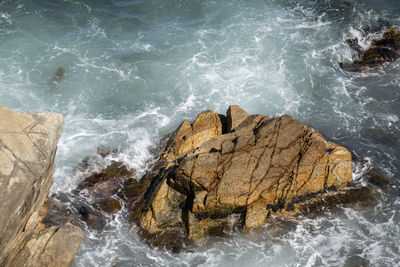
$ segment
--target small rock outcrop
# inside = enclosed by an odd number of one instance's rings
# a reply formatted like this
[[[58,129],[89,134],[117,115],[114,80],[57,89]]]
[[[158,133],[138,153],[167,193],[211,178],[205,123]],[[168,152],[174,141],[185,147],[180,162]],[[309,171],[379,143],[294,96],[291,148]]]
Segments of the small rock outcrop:
[[[194,122],[184,121],[172,135],[158,163],[158,168],[142,178],[141,182],[150,184],[143,198],[130,207],[133,213],[132,217],[141,227],[143,236],[152,243],[172,249],[178,249],[183,240],[196,241],[207,235],[226,235],[227,231],[237,228],[251,229],[262,226],[269,215],[300,212],[302,205],[311,199],[319,199],[326,194],[344,189],[351,181],[351,154],[346,148],[326,141],[319,133],[286,115],[274,118],[256,114],[251,115],[237,106],[230,106],[226,116],[209,111],[201,112]],[[181,237],[181,241],[174,241]]]
[[[347,63],[340,63],[340,67],[346,71],[357,72],[369,72],[374,71],[377,67],[386,63],[392,62],[400,57],[400,31],[395,27],[388,27],[383,34],[381,38],[376,39],[372,40],[371,44],[369,48],[365,50],[361,47],[357,38],[345,40],[349,46],[355,53],[353,62]]]
[[[49,210],[48,195],[53,182],[52,177],[54,170],[54,159],[63,124],[63,115],[55,113],[17,113],[5,107],[0,107],[0,238],[0,266],[69,266],[78,250],[83,237],[83,231],[77,227],[67,223],[63,225],[46,228],[42,222]]]
[[[104,168],[99,172],[93,173],[87,177],[78,185],[77,190],[82,190],[87,189],[89,195],[97,201],[93,204],[95,208],[111,214],[116,212],[121,209],[121,204],[119,200],[115,198],[115,194],[119,191],[122,186],[123,182],[127,180],[133,176],[133,171],[129,169],[121,162],[111,161],[110,165]]]
[[[102,232],[114,214],[118,213],[124,207],[135,201],[135,197],[143,195],[148,186],[139,186],[134,170],[128,167],[124,162],[107,158],[109,155],[112,159],[118,152],[117,150],[110,150],[100,146],[96,154],[85,158],[79,165],[74,174],[83,179],[72,192],[64,193],[58,193],[51,196],[49,213],[43,222],[48,226],[59,225],[68,222],[80,227],[95,230],[98,232]]]

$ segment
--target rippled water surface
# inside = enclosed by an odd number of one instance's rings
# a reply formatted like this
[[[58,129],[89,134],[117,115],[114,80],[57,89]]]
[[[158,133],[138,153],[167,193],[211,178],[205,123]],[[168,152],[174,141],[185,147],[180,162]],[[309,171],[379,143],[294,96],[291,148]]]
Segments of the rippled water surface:
[[[193,120],[197,113],[208,108],[223,114],[230,104],[238,104],[251,113],[270,115],[288,114],[320,131],[326,138],[349,148],[358,159],[354,163],[354,178],[357,183],[365,183],[365,171],[372,168],[392,182],[394,190],[383,191],[377,206],[360,206],[329,209],[317,216],[311,215],[288,222],[271,222],[261,229],[244,233],[234,233],[231,238],[210,239],[179,254],[152,249],[138,238],[135,228],[125,221],[123,211],[112,216],[102,235],[89,229],[73,266],[341,266],[347,261],[367,260],[371,266],[400,266],[400,200],[399,193],[400,183],[400,60],[369,74],[348,73],[339,68],[339,61],[351,61],[351,51],[344,43],[344,39],[358,37],[366,47],[372,38],[365,34],[386,24],[400,25],[400,2],[396,0],[360,0],[348,2],[339,0],[191,1],[138,0],[134,1],[100,0],[4,1],[0,3],[0,103],[18,111],[57,111],[65,115],[64,132],[59,144],[53,193],[72,191],[82,178],[74,170],[86,156],[95,155],[99,146],[117,148],[119,152],[113,155],[135,169],[138,179],[155,156],[154,150],[163,136],[176,128],[183,119]],[[65,71],[64,79],[58,81],[54,74],[61,65]]]

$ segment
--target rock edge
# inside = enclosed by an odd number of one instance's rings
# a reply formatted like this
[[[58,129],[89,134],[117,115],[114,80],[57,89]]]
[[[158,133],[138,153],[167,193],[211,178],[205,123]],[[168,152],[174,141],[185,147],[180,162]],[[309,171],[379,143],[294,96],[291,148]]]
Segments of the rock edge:
[[[46,228],[42,222],[49,210],[48,195],[53,182],[52,176],[55,168],[54,161],[57,148],[57,143],[61,135],[63,124],[63,118],[62,114],[37,112],[17,113],[6,107],[0,107],[0,214],[0,266],[69,266],[78,250],[83,238],[83,231],[79,228],[68,223],[63,225]]]

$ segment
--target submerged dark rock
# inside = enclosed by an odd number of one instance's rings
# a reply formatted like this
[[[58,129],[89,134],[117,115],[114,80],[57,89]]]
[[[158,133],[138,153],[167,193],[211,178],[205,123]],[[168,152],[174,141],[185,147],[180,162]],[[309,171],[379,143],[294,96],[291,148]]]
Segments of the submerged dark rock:
[[[314,213],[314,214],[322,212],[328,209],[340,206],[347,207],[355,208],[356,209],[366,207],[373,207],[377,205],[381,196],[379,192],[376,187],[366,186],[368,187],[350,187],[345,189],[340,192],[334,193],[329,193],[324,195],[320,195],[319,197],[305,201],[298,207],[303,214],[310,213]]]
[[[349,1],[344,1],[343,4],[347,6],[352,7],[354,6],[353,3],[352,3]]]
[[[49,211],[46,217],[43,222],[47,227],[56,226],[66,223],[70,223],[81,228],[87,227],[101,232],[106,224],[106,219],[103,214],[99,206],[94,207],[84,199],[73,195],[60,193],[61,194],[53,195],[49,200],[50,206]]]
[[[121,204],[120,200],[112,197],[105,200],[101,200],[95,203],[94,202],[94,207],[95,207],[103,211],[104,212],[111,214],[118,212],[121,208],[122,207]]]
[[[353,62],[339,63],[340,67],[346,71],[357,72],[370,72],[375,70],[378,66],[395,61],[400,57],[400,31],[395,27],[387,27],[381,38],[376,39],[372,40],[370,47],[364,50],[361,47],[357,38],[345,40],[349,46],[355,53]]]
[[[78,185],[77,189],[79,190],[88,189],[95,194],[99,194],[103,193],[110,194],[114,194],[119,187],[119,185],[122,179],[126,179],[130,177],[134,174],[133,171],[126,167],[124,163],[112,160],[110,164],[99,171],[93,173],[87,177]],[[110,192],[104,192],[108,190]]]
[[[75,214],[72,208],[52,195],[49,200],[49,211],[46,217],[43,222],[46,226],[54,226],[63,224],[67,222],[77,226],[81,226],[79,222],[79,218]],[[64,194],[60,194],[58,195],[63,195],[64,197]]]
[[[60,66],[56,71],[51,77],[49,81],[50,85],[53,86],[57,85],[58,84],[63,80],[65,75],[65,71],[64,67]]]
[[[344,263],[343,267],[369,267],[370,265],[369,261],[361,256],[355,255],[346,259],[345,263]]]
[[[116,152],[111,150],[103,148],[98,148],[98,156],[85,158],[79,166],[79,171],[83,173],[89,173],[78,185],[76,189],[70,194],[59,193],[50,199],[50,210],[45,220],[45,225],[57,225],[61,223],[69,222],[82,227],[86,226],[97,231],[102,231],[106,225],[107,219],[107,214],[113,214],[119,211],[122,207],[128,203],[124,195],[127,189],[124,189],[129,182],[137,183],[133,177],[135,172],[122,162],[112,160],[103,167],[100,167],[104,164],[103,159],[107,156]],[[94,169],[98,169],[98,171],[90,171]]]
[[[369,138],[372,142],[380,145],[384,145],[399,152],[400,152],[400,130],[396,129],[393,129],[381,127],[379,128],[363,128],[360,132],[362,136]]]

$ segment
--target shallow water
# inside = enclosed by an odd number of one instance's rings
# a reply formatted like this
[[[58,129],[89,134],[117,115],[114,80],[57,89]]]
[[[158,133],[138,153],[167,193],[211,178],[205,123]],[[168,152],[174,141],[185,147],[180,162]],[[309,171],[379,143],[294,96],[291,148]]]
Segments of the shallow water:
[[[338,62],[351,59],[351,52],[343,40],[358,36],[366,46],[371,39],[362,32],[385,23],[400,25],[400,3],[396,0],[373,1],[367,0],[351,1],[351,7],[342,1],[271,0],[267,1],[160,1],[90,1],[68,0],[28,1],[0,1],[0,103],[18,111],[57,111],[65,115],[65,124],[56,159],[57,168],[52,192],[71,192],[83,177],[76,172],[77,165],[87,156],[94,156],[99,146],[118,148],[118,154],[105,159],[105,163],[116,157],[135,169],[139,179],[155,156],[154,151],[163,136],[176,128],[183,119],[193,120],[197,114],[207,108],[223,114],[230,104],[238,104],[251,113],[259,113],[272,116],[288,114],[320,131],[326,138],[347,147],[358,157],[353,176],[357,183],[365,183],[364,172],[370,168],[386,177],[399,189],[400,185],[400,60],[383,67],[377,73],[363,74],[343,72]],[[376,207],[352,207],[328,209],[317,217],[310,215],[287,222],[270,222],[261,229],[240,234],[234,232],[232,238],[211,239],[182,253],[175,254],[151,248],[139,239],[135,228],[126,222],[122,212],[110,218],[105,232],[99,234],[89,229],[73,266],[342,266],[347,258],[358,256],[368,260],[371,266],[399,266],[400,258],[400,196],[393,191],[385,192]],[[61,65],[66,70],[63,79],[54,82],[54,74]]]

